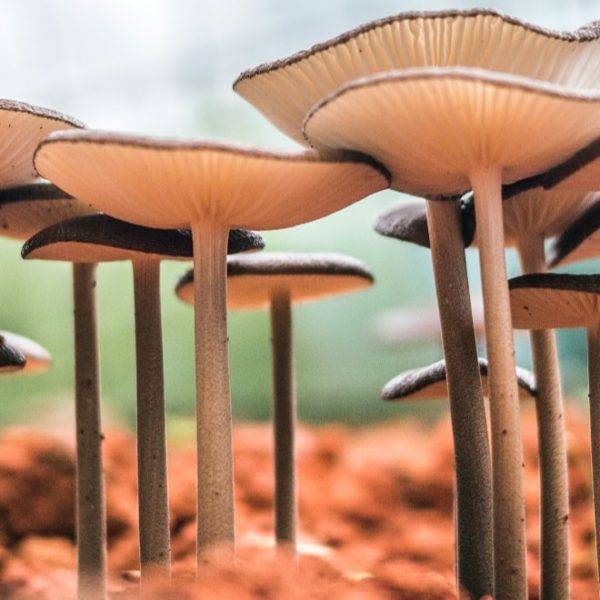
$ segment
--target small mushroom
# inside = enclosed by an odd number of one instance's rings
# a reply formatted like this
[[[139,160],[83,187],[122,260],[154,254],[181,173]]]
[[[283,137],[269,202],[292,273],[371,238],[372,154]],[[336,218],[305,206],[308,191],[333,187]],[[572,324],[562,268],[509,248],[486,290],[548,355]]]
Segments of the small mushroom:
[[[448,386],[445,360],[441,360],[425,367],[408,370],[396,376],[385,385],[380,396],[387,401],[435,400],[448,398]],[[537,397],[537,390],[533,373],[521,367],[516,367],[516,376],[519,389],[519,396],[521,400]],[[478,363],[484,397],[489,397],[488,382],[488,363],[486,359],[479,358]]]
[[[295,372],[293,355],[291,304],[298,303],[363,289],[373,283],[373,276],[361,262],[343,255],[319,253],[297,254],[272,252],[253,255],[230,257],[227,263],[228,285],[228,307],[233,310],[247,310],[270,309],[273,351],[272,357],[273,381],[273,412],[275,451],[275,528],[277,545],[282,549],[296,551],[297,528],[296,524],[297,506],[295,456],[296,403]],[[181,299],[191,304],[194,300],[193,270],[189,270],[178,282],[176,292]]]
[[[133,266],[137,368],[137,425],[139,520],[142,587],[150,574],[170,576],[170,549],[164,392],[160,292],[160,261],[167,259],[190,260],[193,254],[191,235],[189,231],[151,229],[120,221],[103,214],[95,214],[64,221],[42,230],[25,243],[22,253],[24,258],[69,261],[78,264],[94,264],[107,261],[130,260]],[[228,252],[235,252],[261,248],[265,245],[259,235],[250,232],[232,231],[229,236]]]
[[[34,162],[40,173],[78,198],[115,217],[150,227],[191,227],[194,249],[195,286],[196,400],[198,472],[197,535],[197,562],[201,567],[205,549],[215,543],[234,549],[234,508],[231,430],[232,426],[228,358],[226,300],[226,270],[227,238],[230,228],[273,229],[289,227],[325,216],[389,185],[387,171],[370,159],[348,155],[322,160],[314,153],[288,155],[218,144],[161,140],[90,131],[78,135],[56,134],[48,137],[38,148]]]
[[[21,371],[25,374],[37,374],[45,372],[51,364],[52,358],[49,352],[41,345],[27,337],[7,331],[0,331],[0,338],[4,344],[12,347],[22,354],[26,361],[24,367]]]
[[[377,220],[375,228],[381,234],[405,241],[431,246],[431,250],[443,343],[448,373],[448,384],[456,469],[457,583],[476,597],[491,593],[493,582],[493,531],[492,476],[487,424],[477,360],[477,352],[466,267],[464,246],[472,237],[472,233],[464,230],[463,224],[471,221],[461,217],[461,203],[456,200],[431,200],[426,203],[426,219],[423,219],[422,204],[407,203],[408,208],[397,206],[383,213]]]
[[[589,390],[592,455],[594,504],[596,531],[600,531],[600,342],[600,275],[574,275],[545,273],[526,275],[509,280],[513,326],[522,329],[532,329],[575,328],[582,327],[587,328],[588,346]],[[600,545],[597,540],[596,547],[598,564],[600,564]],[[564,513],[563,519],[568,519],[568,513]]]
[[[22,371],[26,365],[26,357],[19,349],[11,344],[6,340],[5,336],[0,333],[0,374],[12,373],[16,371]]]

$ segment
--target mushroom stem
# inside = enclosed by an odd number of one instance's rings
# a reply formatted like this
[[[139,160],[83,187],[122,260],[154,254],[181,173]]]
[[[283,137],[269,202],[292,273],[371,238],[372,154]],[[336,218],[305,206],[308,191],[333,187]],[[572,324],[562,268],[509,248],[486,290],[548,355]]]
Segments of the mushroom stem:
[[[291,312],[290,295],[289,290],[276,290],[271,297],[271,320],[273,355],[273,385],[274,397],[273,410],[275,453],[275,523],[276,541],[279,549],[296,553],[296,522],[297,514],[295,452],[296,404]]]
[[[142,586],[149,575],[160,575],[166,577],[170,576],[170,543],[168,497],[164,385],[160,299],[160,261],[153,259],[133,261],[137,377],[137,442],[139,531]]]
[[[569,535],[568,520],[569,509],[568,486],[568,470],[559,366],[555,334],[553,330],[530,330],[532,359],[537,387],[536,406],[538,425],[538,439],[540,463],[541,501],[541,557],[540,596],[543,600],[569,598]],[[524,274],[546,271],[543,237],[532,234],[519,240],[517,246]]]
[[[102,458],[102,439],[100,411],[100,399],[96,279],[96,264],[73,264],[75,362],[75,389],[77,457],[77,540],[78,564],[78,599],[83,600],[102,600],[106,598],[106,516]]]
[[[489,366],[490,409],[492,440],[494,510],[494,553],[495,599],[500,600],[515,600],[527,598],[526,556],[525,551],[525,520],[522,469],[523,465],[518,394],[516,379],[511,314],[505,260],[500,168],[484,168],[470,173],[470,180],[473,189],[479,237],[480,265],[483,293],[487,351]]]
[[[588,328],[588,366],[589,388],[591,443],[594,506],[596,537],[597,568],[600,568],[600,544],[598,540],[600,529],[600,323]]]
[[[432,200],[427,202],[427,219],[442,332],[453,433],[456,470],[456,487],[455,520],[457,528],[457,574],[459,586],[475,599],[493,594],[493,528],[491,463],[485,409],[482,392],[467,275],[459,205],[457,201]]]
[[[204,550],[215,544],[222,544],[233,554],[234,533],[233,461],[232,456],[232,421],[229,379],[226,298],[228,227],[206,220],[192,225],[194,253],[194,274],[197,412],[198,493],[197,532],[197,553],[198,565],[202,565]]]

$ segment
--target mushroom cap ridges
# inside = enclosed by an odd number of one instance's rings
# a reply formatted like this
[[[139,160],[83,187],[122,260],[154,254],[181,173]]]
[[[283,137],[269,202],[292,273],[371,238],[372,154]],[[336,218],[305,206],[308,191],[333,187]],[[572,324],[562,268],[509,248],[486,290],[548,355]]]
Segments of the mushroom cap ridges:
[[[597,24],[591,24],[574,32],[559,32],[547,30],[489,10],[474,9],[464,11],[408,12],[371,22],[284,59],[262,65],[241,74],[234,84],[234,89],[284,132],[301,143],[300,125],[304,116],[315,102],[351,80],[389,70],[439,66],[468,66],[517,74],[579,87],[597,87],[599,76],[594,60],[595,42],[599,36]]]
[[[448,394],[447,390],[445,361],[441,360],[426,367],[409,370],[397,376],[388,382],[382,390],[381,397],[385,400],[389,401],[406,400],[430,400],[447,398]],[[529,370],[517,367],[516,372],[520,398],[523,399],[537,396],[537,392],[534,375]],[[486,359],[479,357],[478,362],[484,397],[488,396],[487,376],[488,372],[488,363]]]
[[[510,74],[454,67],[392,71],[352,81],[314,105],[304,120],[304,134],[316,148],[349,149],[372,156],[391,172],[393,189],[429,198],[461,194],[470,189],[470,174],[478,169],[496,167],[501,169],[502,182],[506,184],[540,173],[559,163],[600,134],[600,91],[584,92]],[[541,149],[538,139],[548,140]]]
[[[594,195],[595,201],[553,241],[548,253],[548,262],[551,267],[594,258],[600,254],[600,220],[600,196]]]
[[[95,209],[76,200],[54,185],[46,182],[37,182],[31,184],[4,189],[0,189],[0,235],[20,240],[26,240],[41,230],[60,221],[85,215],[95,213]]]
[[[194,223],[209,221],[232,228],[273,229],[288,227],[323,217],[389,186],[389,176],[383,167],[376,165],[372,159],[347,153],[342,156],[321,158],[314,151],[295,154],[275,153],[237,146],[210,143],[173,141],[129,136],[104,132],[81,131],[58,133],[48,137],[39,147],[35,157],[36,166],[40,173],[79,199],[114,217],[149,227],[172,228],[188,228]]]
[[[535,273],[514,278],[509,281],[512,321],[516,329],[543,329],[589,327],[600,320],[600,275],[580,275],[547,273],[539,274]]]
[[[302,302],[357,290],[370,286],[374,280],[372,273],[363,263],[351,257],[333,253],[302,253],[266,252],[260,254],[230,257],[227,264],[228,276],[228,305],[230,309],[244,309],[248,310],[268,307],[273,293],[279,290],[288,290],[292,302]],[[189,271],[181,278],[176,287],[176,292],[180,298],[189,303],[193,302],[193,272]]]
[[[376,232],[384,236],[412,243],[420,246],[429,248],[430,244],[427,221],[427,211],[426,204],[422,201],[403,201],[393,206],[380,214],[375,223],[374,228]],[[461,211],[461,220],[463,239],[466,247],[470,245],[473,239],[475,229],[474,208],[473,204],[461,201],[460,205]],[[438,199],[437,201],[450,201],[450,199]]]
[[[22,250],[22,257],[77,262],[99,262],[121,260],[132,260],[153,258],[157,260],[165,259],[190,260],[193,255],[192,237],[189,230],[172,230],[148,228],[115,219],[104,214],[99,213],[57,223],[39,232],[25,243]],[[261,249],[264,245],[262,238],[254,232],[244,232],[235,230],[230,232],[228,252],[236,252]]]
[[[30,183],[36,180],[38,176],[33,164],[33,157],[38,144],[51,132],[75,127],[80,128],[84,126],[80,121],[52,110],[17,101],[0,99],[0,130],[1,134],[0,153],[0,188],[10,187]]]

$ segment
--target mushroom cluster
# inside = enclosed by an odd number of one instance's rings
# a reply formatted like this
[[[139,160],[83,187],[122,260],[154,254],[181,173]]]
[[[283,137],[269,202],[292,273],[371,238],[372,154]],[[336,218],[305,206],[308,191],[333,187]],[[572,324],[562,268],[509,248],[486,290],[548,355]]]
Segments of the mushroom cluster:
[[[357,290],[374,283],[370,270],[355,260],[341,255],[267,253],[228,258],[228,254],[263,248],[265,242],[253,232],[287,228],[320,219],[385,188],[425,198],[425,203],[395,207],[378,217],[376,229],[382,235],[430,247],[445,362],[395,378],[384,390],[384,398],[448,396],[455,451],[457,589],[475,598],[522,599],[528,596],[519,399],[525,394],[535,396],[539,431],[541,486],[541,595],[545,600],[569,596],[568,501],[566,447],[554,327],[583,326],[589,328],[591,366],[600,354],[597,275],[583,280],[546,273],[545,239],[557,238],[551,264],[565,262],[571,252],[579,258],[594,256],[600,171],[600,27],[596,24],[571,32],[550,31],[489,10],[404,13],[369,23],[290,57],[243,72],[233,88],[305,150],[291,154],[221,143],[161,139],[90,129],[73,119],[15,102],[0,101],[0,217],[3,233],[25,240],[22,257],[73,263],[77,464],[78,593],[83,600],[107,598],[106,539],[96,295],[96,264],[125,259],[133,264],[137,366],[137,430],[141,589],[154,577],[170,578],[169,515],[160,294],[160,261],[191,260],[194,268],[177,284],[177,294],[194,306],[195,338],[197,477],[196,569],[201,570],[215,552],[235,557],[235,527],[231,400],[228,355],[227,309],[270,308],[273,346],[276,543],[283,552],[296,554],[295,397],[291,303]],[[479,360],[464,249],[471,244],[479,249],[487,362]],[[600,526],[600,375],[590,366],[596,526]],[[515,367],[512,321],[516,327],[529,328],[536,383]],[[1,335],[7,370],[20,367],[29,359],[19,343]],[[504,246],[516,246],[526,275],[508,285]],[[541,295],[554,297],[555,308],[548,309]]]

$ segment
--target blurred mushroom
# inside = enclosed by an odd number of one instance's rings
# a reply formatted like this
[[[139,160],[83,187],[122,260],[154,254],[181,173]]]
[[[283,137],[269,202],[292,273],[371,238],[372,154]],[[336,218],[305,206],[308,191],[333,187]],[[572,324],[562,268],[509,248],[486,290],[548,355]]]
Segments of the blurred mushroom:
[[[510,280],[511,311],[514,327],[524,329],[587,328],[588,344],[589,391],[594,501],[596,532],[600,531],[600,342],[600,312],[598,306],[600,295],[600,276],[593,275],[545,274],[524,275]],[[596,539],[597,560],[600,565],[600,545]],[[562,515],[563,519],[568,520],[568,512]]]
[[[160,262],[167,259],[190,260],[193,254],[191,235],[189,231],[151,229],[120,221],[103,214],[94,214],[54,224],[38,233],[25,243],[22,254],[24,258],[68,261],[89,264],[128,259],[133,265],[137,370],[137,440],[140,546],[142,587],[148,576],[155,574],[170,576],[170,551],[164,389],[160,297]],[[229,234],[228,253],[262,248],[264,243],[259,235],[249,232],[234,231]]]
[[[394,207],[384,212],[376,221],[375,230],[383,235],[404,241],[430,246],[436,286],[437,301],[448,374],[448,386],[454,445],[456,480],[457,583],[476,597],[491,592],[493,583],[493,531],[492,476],[487,424],[477,360],[477,352],[464,252],[465,245],[472,239],[472,233],[464,230],[463,224],[471,222],[467,219],[461,219],[461,203],[457,200],[427,201],[425,221],[420,206],[413,203]]]
[[[4,331],[0,331],[0,339],[7,345],[12,347],[23,355],[26,362],[21,372],[28,374],[38,374],[47,370],[52,362],[52,358],[50,354],[46,349],[36,342],[27,337],[10,332]]]
[[[286,155],[211,143],[168,141],[96,132],[71,135],[67,133],[50,136],[38,149],[35,159],[39,172],[77,197],[116,217],[151,227],[191,227],[194,246],[198,472],[197,559],[201,565],[204,550],[211,545],[220,543],[232,549],[234,540],[234,508],[231,433],[231,408],[227,346],[226,295],[226,259],[227,235],[230,228],[269,229],[289,227],[325,216],[389,185],[386,169],[358,157],[321,160],[314,154]]]
[[[22,371],[26,365],[26,356],[18,348],[10,344],[6,339],[4,335],[0,334],[0,374],[12,373],[16,371]]]
[[[291,305],[361,289],[373,283],[373,276],[363,264],[355,259],[342,255],[318,253],[303,254],[280,253],[275,252],[229,258],[227,264],[228,286],[228,308],[235,310],[247,310],[270,308],[273,352],[272,357],[273,381],[273,412],[275,451],[275,532],[278,546],[285,550],[289,548],[295,553],[297,533],[297,503],[295,463],[296,393],[293,351]],[[175,289],[179,297],[192,305],[194,299],[193,270],[189,270],[180,280]]]

